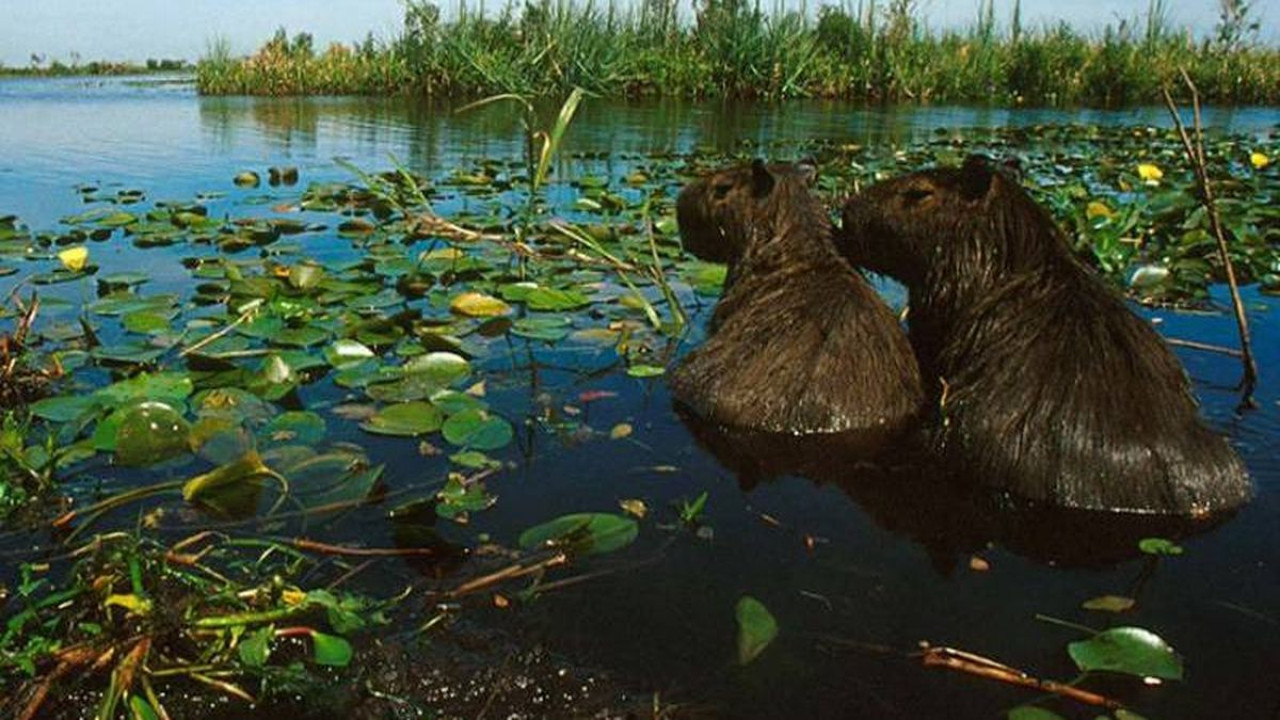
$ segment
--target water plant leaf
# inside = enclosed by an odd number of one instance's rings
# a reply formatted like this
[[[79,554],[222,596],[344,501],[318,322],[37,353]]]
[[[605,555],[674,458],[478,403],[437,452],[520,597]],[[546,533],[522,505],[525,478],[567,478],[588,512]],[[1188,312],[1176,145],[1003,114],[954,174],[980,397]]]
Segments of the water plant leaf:
[[[1116,613],[1126,612],[1131,609],[1136,605],[1136,601],[1132,598],[1128,597],[1111,595],[1104,595],[1088,600],[1082,604],[1083,609]]]
[[[761,654],[776,637],[778,630],[776,620],[764,605],[751,596],[743,596],[738,602],[735,608],[735,617],[738,626],[737,641],[737,662],[741,665],[748,664]]]
[[[313,630],[311,634],[314,646],[313,659],[317,664],[334,667],[345,667],[350,664],[353,656],[353,650],[349,642],[338,636],[330,635]]]
[[[464,513],[483,510],[491,506],[496,502],[496,498],[488,494],[482,484],[477,482],[466,483],[456,477],[451,477],[437,495],[436,512],[443,518],[453,518]]]
[[[261,668],[265,666],[270,654],[270,644],[274,636],[274,626],[265,626],[247,632],[241,640],[237,648],[237,653],[240,661],[250,668]]]
[[[440,409],[428,402],[422,401],[411,401],[385,407],[361,424],[361,428],[371,433],[395,436],[414,436],[430,433],[440,429],[444,417]]]
[[[159,401],[145,401],[122,412],[113,442],[116,460],[122,465],[135,467],[154,464],[189,452],[189,438],[191,427],[178,411],[169,405]]]
[[[626,547],[637,537],[639,530],[638,522],[629,517],[605,513],[576,513],[562,516],[550,521],[525,530],[518,538],[518,543],[522,549],[530,550],[550,546],[558,547],[575,554],[586,555],[607,553]]]
[[[403,367],[403,372],[406,376],[411,375],[421,375],[440,385],[442,388],[469,376],[471,372],[470,363],[462,356],[452,352],[442,351],[434,351],[410,359]]]
[[[97,398],[93,395],[74,394],[42,399],[30,405],[30,412],[36,416],[52,422],[63,423],[75,420],[100,406]]]
[[[473,408],[461,411],[449,417],[443,424],[442,431],[446,440],[453,445],[478,450],[492,450],[504,447],[514,439],[514,430],[509,422],[482,409]]]
[[[339,339],[324,349],[324,356],[330,365],[338,369],[353,365],[367,359],[375,357],[374,351],[364,344],[355,340],[347,339]]]
[[[148,311],[137,311],[123,316],[121,320],[124,327],[127,331],[143,334],[159,334],[169,331],[171,318],[169,314],[165,314]]]
[[[238,459],[207,472],[189,479],[182,488],[183,499],[189,502],[204,501],[217,495],[239,487],[264,476],[275,476],[274,472],[264,464],[257,452],[251,450]]]
[[[512,333],[524,338],[554,342],[567,337],[572,328],[572,324],[569,318],[561,316],[532,316],[517,320],[512,327]]]
[[[190,375],[183,372],[161,372],[157,373],[142,373],[134,377],[114,383],[98,391],[97,396],[109,405],[115,406],[135,400],[155,400],[175,405],[182,402],[194,392],[194,385]]]
[[[262,429],[261,434],[271,443],[298,443],[306,445],[313,445],[321,441],[326,433],[326,423],[320,415],[310,411],[288,411],[275,418]]]
[[[1184,550],[1182,547],[1167,539],[1161,538],[1145,538],[1140,540],[1138,546],[1141,552],[1152,555],[1157,555],[1174,556],[1183,554]]]
[[[666,372],[664,367],[645,364],[635,364],[627,368],[627,374],[632,377],[637,378],[651,378],[661,376]]]
[[[1162,638],[1148,630],[1136,627],[1119,627],[1103,631],[1086,640],[1073,642],[1068,645],[1068,653],[1081,671],[1105,671],[1122,673],[1143,677],[1152,677],[1170,680],[1180,680],[1183,676],[1183,660]]]
[[[160,716],[148,701],[140,695],[134,694],[129,697],[129,709],[131,720],[160,720]]]
[[[510,312],[510,307],[501,299],[478,292],[465,292],[453,298],[450,304],[450,308],[453,312],[470,317],[493,317],[505,315]]]
[[[577,309],[591,303],[590,299],[580,291],[569,289],[558,289],[543,287],[534,287],[523,295],[523,300],[529,309],[539,311],[564,311]]]

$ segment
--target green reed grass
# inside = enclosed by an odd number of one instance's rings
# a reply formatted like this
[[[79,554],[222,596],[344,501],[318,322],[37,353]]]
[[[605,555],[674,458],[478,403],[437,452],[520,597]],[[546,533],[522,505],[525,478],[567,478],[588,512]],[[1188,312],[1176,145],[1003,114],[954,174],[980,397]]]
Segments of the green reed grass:
[[[249,58],[235,58],[215,44],[197,66],[197,84],[203,94],[404,94],[473,97],[508,93],[529,96],[563,95],[578,87],[600,96],[760,97],[827,97],[882,102],[990,102],[1006,104],[1114,106],[1158,102],[1158,89],[1184,66],[1211,103],[1280,103],[1280,49],[1256,42],[1256,27],[1237,15],[1225,17],[1213,37],[1197,41],[1188,30],[1169,26],[1166,0],[1153,0],[1145,16],[1114,23],[1097,33],[1084,33],[1065,24],[1025,27],[1016,0],[1007,23],[999,21],[994,0],[983,2],[973,23],[961,30],[933,30],[922,19],[916,0],[860,0],[789,11],[779,3],[766,7],[758,0],[699,0],[695,13],[680,13],[672,0],[645,0],[627,6],[583,0],[535,0],[493,13],[462,2],[446,21],[435,4],[408,1],[400,36],[317,50],[306,33],[290,37],[282,30]]]

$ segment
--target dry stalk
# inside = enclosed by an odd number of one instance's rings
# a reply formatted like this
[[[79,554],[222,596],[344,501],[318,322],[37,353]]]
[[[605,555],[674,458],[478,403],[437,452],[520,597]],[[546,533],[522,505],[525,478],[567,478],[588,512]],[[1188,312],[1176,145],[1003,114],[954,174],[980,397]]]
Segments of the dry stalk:
[[[1201,201],[1207,212],[1218,249],[1219,255],[1225,269],[1241,344],[1240,355],[1243,367],[1243,374],[1240,386],[1242,394],[1240,407],[1247,408],[1257,406],[1252,395],[1257,381],[1257,365],[1251,350],[1250,332],[1233,265],[1229,255],[1227,240],[1221,222],[1208,172],[1204,150],[1200,98],[1197,88],[1185,69],[1180,69],[1181,76],[1192,97],[1195,135],[1194,144],[1183,122],[1168,87],[1163,87],[1163,96],[1195,175]]]

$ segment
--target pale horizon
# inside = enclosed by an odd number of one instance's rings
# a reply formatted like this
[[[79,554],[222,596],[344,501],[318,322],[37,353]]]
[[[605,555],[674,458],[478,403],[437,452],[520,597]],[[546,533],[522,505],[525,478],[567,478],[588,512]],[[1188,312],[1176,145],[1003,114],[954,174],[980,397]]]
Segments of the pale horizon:
[[[305,0],[272,0],[268,2],[241,0],[198,0],[182,3],[160,0],[124,0],[108,4],[83,0],[0,0],[0,62],[9,67],[28,67],[33,53],[43,57],[44,62],[105,61],[142,63],[149,59],[197,61],[214,41],[225,40],[235,56],[254,52],[282,26],[291,34],[309,32],[320,49],[332,42],[357,42],[371,33],[382,41],[400,35],[404,5],[398,0],[331,0],[319,11],[316,3]],[[1052,0],[1022,0],[1023,27],[1035,28],[1064,21],[1081,32],[1092,33],[1123,20],[1144,20],[1150,0],[1079,0],[1069,3]],[[980,0],[922,0],[917,14],[933,29],[962,28],[975,23]],[[1169,3],[1168,20],[1171,28],[1188,29],[1198,38],[1212,33],[1219,17],[1217,0]],[[1277,38],[1280,1],[1255,2],[1252,17],[1263,26],[1259,39],[1273,45]],[[824,3],[856,7],[856,2],[832,3],[786,0],[776,4],[789,9],[805,8],[811,13]],[[1014,2],[997,0],[995,10],[1000,27],[1007,29]],[[693,14],[688,0],[681,0],[680,13],[686,21]],[[441,2],[442,11],[449,18],[457,2]],[[489,2],[488,8],[503,7],[501,2]],[[763,0],[762,6],[774,7],[772,0]],[[618,0],[623,7],[634,0]],[[471,8],[483,4],[473,0]]]

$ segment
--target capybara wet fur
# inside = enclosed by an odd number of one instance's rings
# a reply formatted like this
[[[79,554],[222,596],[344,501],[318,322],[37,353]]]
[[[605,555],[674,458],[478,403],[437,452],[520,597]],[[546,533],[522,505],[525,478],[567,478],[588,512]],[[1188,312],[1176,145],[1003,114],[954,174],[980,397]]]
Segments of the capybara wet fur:
[[[706,420],[731,428],[794,434],[850,432],[891,437],[913,424],[923,404],[923,391],[915,359],[896,317],[859,273],[834,248],[827,211],[811,192],[815,171],[808,165],[757,162],[726,168],[687,185],[678,197],[677,217],[685,249],[700,258],[728,264],[727,280],[710,322],[708,341],[688,354],[669,379],[675,399]]]
[[[1074,256],[1053,219],[1016,182],[975,155],[958,168],[922,171],[875,184],[846,203],[837,244],[855,264],[901,279],[909,291],[908,333],[932,393],[930,435],[938,454],[971,477],[1017,496],[1065,507],[1196,516],[1236,507],[1250,499],[1250,483],[1242,462],[1227,442],[1202,423],[1184,368],[1151,326],[1128,308],[1123,299]]]

